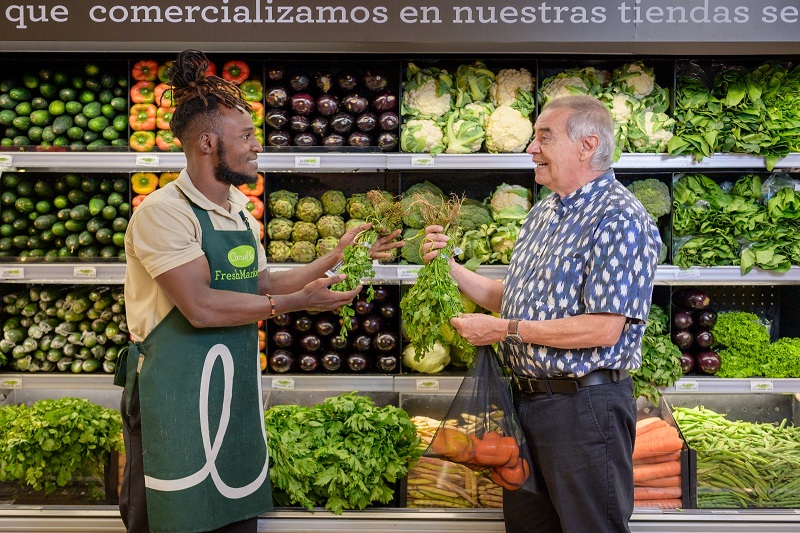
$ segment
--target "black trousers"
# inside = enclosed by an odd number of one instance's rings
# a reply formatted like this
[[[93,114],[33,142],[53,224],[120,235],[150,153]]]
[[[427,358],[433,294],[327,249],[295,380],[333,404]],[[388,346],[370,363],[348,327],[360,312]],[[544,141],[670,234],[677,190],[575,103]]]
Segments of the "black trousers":
[[[119,502],[120,512],[128,533],[150,533],[147,514],[143,464],[140,407],[138,386],[136,386],[131,399],[130,416],[126,416],[126,393],[123,391],[120,408],[123,421],[123,435],[126,453],[126,458]],[[207,533],[257,533],[258,516],[227,525]],[[191,512],[189,509],[182,512]]]
[[[520,421],[529,442],[536,471],[539,493],[504,490],[504,513],[506,532],[511,533],[553,533],[629,532],[628,522],[633,510],[633,474],[632,457],[637,409],[633,393],[632,379],[628,378],[618,382],[581,388],[576,394],[523,394],[515,391],[515,402]]]

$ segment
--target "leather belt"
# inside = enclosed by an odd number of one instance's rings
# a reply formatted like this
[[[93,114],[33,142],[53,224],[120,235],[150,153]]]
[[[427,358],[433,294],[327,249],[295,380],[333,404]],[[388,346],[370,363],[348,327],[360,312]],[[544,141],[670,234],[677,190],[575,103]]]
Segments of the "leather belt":
[[[531,394],[538,393],[557,393],[570,394],[577,393],[580,388],[591,386],[618,382],[628,377],[630,373],[626,370],[615,370],[604,369],[600,370],[596,370],[578,378],[563,377],[543,378],[533,378],[512,374],[512,380],[518,390],[522,392]]]

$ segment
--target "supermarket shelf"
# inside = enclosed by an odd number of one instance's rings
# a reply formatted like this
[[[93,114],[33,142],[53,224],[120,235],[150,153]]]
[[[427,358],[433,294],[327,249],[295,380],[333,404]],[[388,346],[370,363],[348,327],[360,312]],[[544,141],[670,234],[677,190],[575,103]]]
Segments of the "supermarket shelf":
[[[38,262],[18,261],[20,262],[0,264],[0,283],[28,283],[35,282],[53,284],[120,284],[124,283],[126,265],[120,262],[96,263],[80,263]]]
[[[723,378],[711,376],[685,376],[672,386],[665,389],[664,392],[671,393],[684,393],[739,394],[772,393],[800,394],[800,379],[790,378],[771,379],[767,378]]]
[[[263,375],[262,380],[262,389],[266,391],[271,390],[275,391],[280,390],[347,392],[357,391],[366,392],[390,392],[394,390],[393,375],[362,375],[342,374],[320,375],[294,375]]]
[[[505,170],[532,170],[533,166],[529,154],[498,154],[480,153],[459,155],[455,154],[442,154],[433,156],[429,154],[336,152],[288,151],[268,151],[258,155],[259,169],[263,171],[289,171],[308,172],[321,171],[344,172],[378,172],[386,170],[455,170],[478,169]],[[184,169],[186,160],[184,153],[154,152],[68,152],[8,151],[0,153],[0,170],[26,169],[39,171],[108,172],[125,172],[147,169],[170,171]],[[765,169],[764,157],[745,154],[715,154],[698,162],[691,156],[672,156],[665,154],[633,154],[625,153],[613,166],[620,170],[683,170],[698,171],[722,169]],[[800,169],[800,153],[792,153],[778,161],[776,169]]]
[[[775,285],[800,284],[800,267],[796,266],[792,267],[786,272],[778,272],[755,269],[743,276],[739,266],[705,267],[693,267],[685,269],[670,265],[659,265],[654,284],[661,285],[747,285]]]

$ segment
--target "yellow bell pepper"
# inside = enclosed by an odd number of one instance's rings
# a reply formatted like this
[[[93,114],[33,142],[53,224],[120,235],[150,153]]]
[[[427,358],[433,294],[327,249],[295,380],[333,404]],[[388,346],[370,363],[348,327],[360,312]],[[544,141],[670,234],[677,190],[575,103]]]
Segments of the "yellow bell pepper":
[[[137,194],[148,194],[154,191],[157,187],[159,183],[159,178],[155,173],[149,172],[137,172],[131,175],[131,183],[133,191]]]
[[[169,183],[175,180],[179,177],[179,172],[164,172],[160,174],[158,184],[159,188],[163,188]]]

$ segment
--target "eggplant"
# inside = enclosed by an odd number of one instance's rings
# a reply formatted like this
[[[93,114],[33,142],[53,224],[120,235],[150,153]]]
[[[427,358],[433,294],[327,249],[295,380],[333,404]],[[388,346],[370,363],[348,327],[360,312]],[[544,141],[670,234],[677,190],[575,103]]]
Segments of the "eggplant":
[[[347,348],[347,342],[346,338],[341,336],[342,335],[338,335],[331,338],[329,342],[331,348],[335,350],[343,350]]]
[[[290,131],[297,133],[301,133],[307,130],[310,126],[310,120],[306,117],[302,115],[292,115],[290,119]]]
[[[289,119],[285,111],[280,109],[275,108],[267,111],[265,115],[265,121],[267,125],[274,129],[280,129],[289,123]]]
[[[396,112],[388,111],[380,114],[378,121],[381,129],[385,131],[393,131],[398,129],[399,125],[399,118]]]
[[[698,346],[702,348],[708,348],[714,344],[714,338],[711,332],[707,330],[702,330],[694,333],[694,343]]]
[[[300,115],[309,115],[315,110],[315,101],[313,97],[306,93],[297,93],[292,96],[290,102],[290,106],[293,112]]]
[[[375,335],[380,331],[382,323],[380,318],[376,316],[369,316],[361,322],[361,327],[363,331],[370,335]]]
[[[294,323],[294,329],[300,332],[306,332],[310,330],[313,326],[313,322],[311,318],[306,315],[301,315],[296,317]]]
[[[306,90],[310,85],[311,81],[306,73],[300,72],[296,72],[290,77],[288,81],[290,86],[292,90],[296,92],[300,92]]]
[[[319,114],[323,116],[331,116],[337,112],[339,108],[339,101],[334,95],[324,94],[318,97],[316,101],[316,109]]]
[[[705,292],[695,289],[683,289],[676,292],[673,296],[673,303],[679,307],[690,310],[705,310],[710,304],[710,297]]]
[[[397,366],[397,359],[395,356],[387,355],[378,358],[376,365],[380,371],[385,372],[391,372],[395,370]]]
[[[356,119],[355,124],[357,129],[363,132],[368,133],[374,130],[378,125],[378,121],[377,116],[373,113],[368,111],[359,115]]]
[[[369,336],[365,335],[359,335],[353,340],[352,344],[353,348],[359,351],[364,352],[368,351],[371,346],[372,340]]]
[[[336,371],[341,367],[341,357],[337,352],[333,351],[326,351],[321,358],[321,363],[324,369],[331,372]]]
[[[392,333],[388,332],[381,332],[375,337],[374,344],[378,350],[385,352],[393,351],[397,345],[397,340],[396,336]]]
[[[301,146],[305,147],[310,146],[315,146],[317,143],[317,139],[312,133],[308,132],[302,132],[304,133],[299,133],[293,137],[293,144],[296,146]]]
[[[269,146],[278,147],[289,146],[291,142],[291,137],[286,131],[282,130],[274,130],[268,133],[266,141]]]
[[[352,115],[344,112],[337,112],[330,120],[330,127],[336,132],[342,134],[349,133],[353,129],[355,121]]]
[[[393,133],[389,132],[382,132],[377,136],[376,144],[384,151],[389,151],[395,149],[397,146],[399,141],[397,135]]]
[[[267,70],[267,76],[268,80],[273,81],[280,81],[284,78],[286,71],[285,66],[278,64],[270,66]]]
[[[692,344],[693,340],[693,335],[689,331],[685,330],[680,330],[672,333],[672,341],[679,349],[683,350],[687,350]]]
[[[351,72],[344,71],[339,73],[337,77],[337,82],[340,88],[345,91],[352,91],[357,87],[358,83],[358,79],[355,74]]]
[[[291,315],[287,313],[283,313],[275,316],[272,318],[272,322],[276,325],[283,327],[287,326],[291,323],[291,319],[292,319]]]
[[[317,357],[311,354],[305,354],[301,356],[299,363],[300,368],[304,371],[309,372],[316,370],[319,364],[319,361]]]
[[[341,102],[341,106],[348,112],[354,115],[360,114],[367,110],[369,102],[366,98],[357,94],[351,94],[344,97]]]
[[[358,318],[354,316],[350,316],[352,317],[349,317],[350,327],[349,325],[349,330],[355,330],[359,328],[360,324],[360,322]]]
[[[706,309],[695,313],[695,321],[697,325],[705,328],[709,328],[713,327],[716,323],[717,319],[717,313],[710,309]]]
[[[386,88],[388,84],[388,80],[385,75],[379,72],[375,71],[367,70],[364,75],[364,85],[371,91],[375,92],[380,91]]]
[[[278,330],[273,333],[272,338],[272,342],[275,346],[279,347],[284,348],[291,346],[294,341],[292,334],[287,330]]]
[[[335,330],[335,324],[331,320],[327,318],[319,319],[315,324],[315,328],[317,332],[320,336],[326,337],[332,335]]]
[[[372,313],[375,305],[363,298],[358,298],[353,306],[353,308],[356,314],[364,316]]]
[[[692,315],[688,311],[682,310],[678,310],[673,313],[672,323],[674,328],[681,330],[685,329],[689,329],[693,324],[693,320]]]
[[[348,137],[348,145],[358,147],[367,147],[372,145],[372,138],[367,134],[363,132],[357,131],[352,133]]]
[[[390,319],[397,315],[397,308],[392,302],[388,302],[381,305],[379,309],[382,316]]]
[[[320,116],[315,116],[311,121],[310,127],[312,132],[316,135],[320,137],[325,137],[328,132],[329,124],[328,120],[324,117]]]
[[[377,285],[373,287],[373,301],[377,302],[381,302],[385,300],[390,296],[390,292],[388,288],[384,286]]]
[[[330,134],[324,137],[322,141],[323,146],[344,146],[346,142],[345,138],[341,135],[333,133],[335,134]]]
[[[681,361],[681,367],[683,374],[687,374],[693,370],[695,365],[695,360],[692,354],[687,352],[683,352],[681,356],[680,363]]]
[[[333,76],[331,72],[327,71],[317,71],[314,75],[315,84],[319,90],[325,93],[329,92],[331,90],[333,83]]]
[[[281,373],[289,371],[294,361],[290,351],[282,349],[274,351],[270,358],[270,367],[274,372]]]
[[[268,89],[266,93],[266,103],[268,107],[275,107],[280,108],[284,107],[288,104],[289,100],[289,96],[285,88],[281,87],[273,87]]]
[[[377,113],[394,111],[397,107],[397,95],[392,91],[386,90],[372,97],[370,104],[372,109]]]
[[[703,372],[707,374],[715,374],[720,369],[721,361],[720,355],[713,351],[705,351],[697,354],[696,357],[696,363],[698,368]]]
[[[367,364],[367,358],[362,354],[356,353],[348,356],[347,361],[348,366],[351,371],[358,372],[362,371],[366,368]]]
[[[308,335],[303,337],[300,341],[300,345],[302,349],[308,352],[316,352],[322,349],[322,343],[319,337],[315,335]]]

